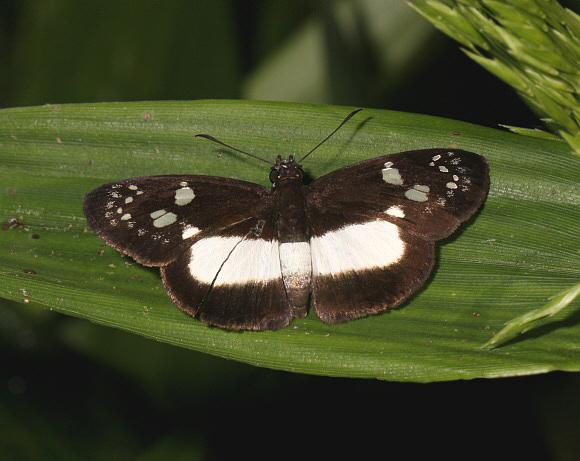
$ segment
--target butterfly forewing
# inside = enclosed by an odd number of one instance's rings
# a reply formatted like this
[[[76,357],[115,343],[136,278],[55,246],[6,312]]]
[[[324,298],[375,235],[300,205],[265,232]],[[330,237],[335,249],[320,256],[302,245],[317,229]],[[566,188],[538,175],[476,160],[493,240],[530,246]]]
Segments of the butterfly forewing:
[[[364,218],[387,220],[416,234],[436,241],[450,234],[460,222],[466,220],[484,202],[489,186],[489,176],[487,163],[483,157],[477,154],[457,149],[426,149],[397,153],[371,159],[336,170],[316,180],[308,186],[307,201],[322,215],[332,213],[344,214],[357,223]],[[326,226],[339,227],[347,223],[342,220],[335,221],[330,216],[324,218]]]
[[[206,176],[169,175],[133,178],[104,185],[88,193],[84,200],[84,213],[91,228],[110,245],[129,255],[143,265],[162,266],[170,263],[197,239],[218,233],[238,222],[247,219],[269,205],[269,191],[261,186],[249,182]]]

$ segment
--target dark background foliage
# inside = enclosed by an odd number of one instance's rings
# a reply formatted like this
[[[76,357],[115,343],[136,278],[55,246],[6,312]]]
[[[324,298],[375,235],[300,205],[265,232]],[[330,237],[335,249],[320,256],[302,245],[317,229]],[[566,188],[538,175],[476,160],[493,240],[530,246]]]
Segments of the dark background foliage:
[[[383,382],[308,376],[257,368],[149,341],[142,338],[3,299],[0,303],[0,455],[1,459],[225,459],[264,452],[268,456],[310,456],[405,457],[442,455],[514,457],[532,459],[576,459],[580,457],[578,375],[561,373],[508,379],[424,384]],[[313,76],[307,99],[290,90],[297,82],[272,79],[283,90],[276,99],[381,108],[436,115],[494,127],[501,123],[535,128],[540,122],[509,88],[464,56],[457,44],[443,36],[400,0],[382,1],[381,14],[399,16],[392,32],[376,32],[376,24],[369,24],[364,2],[353,2],[344,10],[344,2],[294,0],[258,1],[137,1],[5,0],[0,3],[0,108],[78,102],[260,97],[267,92],[256,82],[287,55],[287,50],[305,37],[305,52],[287,60],[289,67]],[[315,44],[323,51],[312,67],[307,56]],[[421,31],[401,42],[397,36],[413,30]],[[355,26],[344,28],[344,11]],[[306,40],[313,29],[318,41]]]

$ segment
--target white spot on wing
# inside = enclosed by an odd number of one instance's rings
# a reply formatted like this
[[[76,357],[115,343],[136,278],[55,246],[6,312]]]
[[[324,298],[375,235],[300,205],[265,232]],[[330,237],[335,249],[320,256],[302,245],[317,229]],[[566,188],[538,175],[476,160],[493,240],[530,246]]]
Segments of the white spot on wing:
[[[194,226],[188,226],[183,229],[182,234],[182,238],[183,240],[187,239],[196,235],[200,232],[200,229]]]
[[[457,184],[453,182],[448,182],[446,185],[447,188],[452,189],[457,189]]]
[[[125,203],[127,204],[133,202],[134,198],[133,200],[133,197],[128,197],[125,199]]]
[[[248,239],[244,240],[240,237],[211,237],[200,240],[192,245],[188,267],[191,275],[197,280],[210,285],[215,279],[214,286],[250,283],[264,283],[270,280],[281,278],[279,246],[277,241],[268,241],[260,239]]]
[[[400,206],[391,206],[384,212],[390,216],[401,218],[405,218],[405,214],[403,210]]]
[[[381,267],[388,267],[401,259],[405,252],[405,243],[400,239],[398,226],[386,221],[372,221],[361,224],[350,225],[311,239],[312,261],[313,275],[336,275],[344,272],[370,269]]]
[[[127,213],[123,215],[120,219],[123,220],[128,220],[132,218],[131,214]]]
[[[442,165],[438,167],[438,168],[441,172],[446,173],[449,171],[448,168]]]

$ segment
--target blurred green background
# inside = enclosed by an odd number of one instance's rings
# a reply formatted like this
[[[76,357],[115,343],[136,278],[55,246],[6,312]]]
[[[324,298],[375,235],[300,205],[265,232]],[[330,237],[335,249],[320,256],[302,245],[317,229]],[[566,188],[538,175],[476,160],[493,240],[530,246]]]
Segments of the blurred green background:
[[[496,380],[424,384],[396,383],[308,376],[263,369],[184,350],[27,305],[1,301],[0,316],[0,460],[226,459],[260,453],[295,456],[418,457],[444,453],[448,457],[498,456],[551,460],[580,460],[580,400],[578,375],[562,373]],[[135,1],[2,0],[0,7],[0,107],[104,101],[181,100],[216,98],[266,99],[372,107],[436,115],[494,127],[500,124],[537,127],[540,122],[511,89],[468,59],[456,45],[400,0],[319,1],[294,0],[250,1],[200,0]]]

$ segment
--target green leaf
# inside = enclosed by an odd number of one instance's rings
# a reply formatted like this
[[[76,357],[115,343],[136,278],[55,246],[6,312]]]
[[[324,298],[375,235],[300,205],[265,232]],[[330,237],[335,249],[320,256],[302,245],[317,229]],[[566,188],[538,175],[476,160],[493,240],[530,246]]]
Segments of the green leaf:
[[[313,178],[353,162],[402,150],[452,145],[486,155],[491,167],[491,190],[483,209],[451,237],[437,244],[437,267],[424,288],[400,309],[341,325],[325,325],[311,313],[306,319],[295,319],[287,329],[274,332],[229,332],[207,326],[175,309],[165,293],[157,270],[140,266],[109,247],[88,230],[82,212],[82,194],[103,183],[133,176],[172,173],[218,174],[268,185],[268,171],[259,162],[193,136],[206,132],[233,146],[266,158],[305,153],[331,132],[352,108],[263,102],[202,101],[194,102],[152,102],[50,106],[0,110],[0,262],[0,297],[28,303],[28,308],[40,306],[172,344],[260,366],[305,373],[421,382],[528,374],[556,370],[580,370],[580,322],[576,314],[539,329],[531,330],[492,352],[480,349],[507,321],[545,304],[551,297],[579,282],[579,161],[562,142],[533,138],[439,118],[369,109],[360,113],[305,162],[305,169]],[[578,308],[578,299],[568,309]]]
[[[580,294],[580,282],[574,286],[555,296],[544,306],[526,313],[515,319],[509,321],[503,329],[495,335],[492,339],[481,347],[485,349],[491,349],[506,341],[509,338],[517,333],[523,333],[531,329],[540,326],[545,318],[555,316],[565,311]]]
[[[532,137],[536,137],[538,138],[556,140],[562,142],[562,139],[555,135],[546,131],[536,128],[531,128],[512,126],[513,125],[499,124],[503,127],[511,131],[511,132]]]

